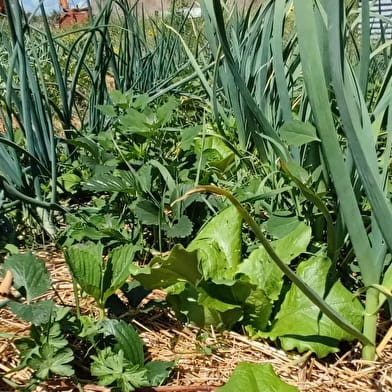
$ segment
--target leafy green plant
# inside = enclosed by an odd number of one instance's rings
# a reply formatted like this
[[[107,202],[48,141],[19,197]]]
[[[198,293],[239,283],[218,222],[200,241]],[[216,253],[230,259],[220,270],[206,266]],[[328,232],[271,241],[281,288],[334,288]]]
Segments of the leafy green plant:
[[[31,324],[29,336],[17,339],[15,343],[20,353],[20,364],[10,372],[29,367],[34,371],[30,383],[25,386],[25,390],[32,390],[41,382],[54,377],[64,377],[77,376],[82,372],[86,373],[86,366],[79,367],[81,363],[90,365],[91,376],[97,377],[100,384],[117,388],[124,392],[132,390],[140,386],[156,386],[161,384],[169,375],[174,362],[155,361],[145,362],[143,343],[135,329],[124,321],[102,318],[98,321],[88,316],[76,316],[69,307],[58,306],[51,300],[37,300],[37,297],[45,293],[50,287],[50,276],[42,261],[29,253],[9,256],[4,264],[3,268],[12,271],[14,278],[14,286],[27,300],[27,304],[17,301],[8,301],[8,305],[15,315]],[[119,275],[114,272],[114,279],[111,284],[119,285]],[[15,387],[22,387],[12,383],[5,374],[2,379]],[[108,264],[116,270],[117,261]],[[121,249],[123,257],[126,249]],[[103,296],[108,295],[106,290]],[[116,255],[112,259],[117,260]]]
[[[138,248],[130,244],[115,248],[109,253],[106,261],[103,260],[103,244],[89,242],[84,244],[78,244],[68,247],[64,252],[66,261],[76,282],[80,285],[81,289],[94,298],[101,312],[101,318],[103,318],[105,306],[107,299],[119,289],[123,286],[129,276],[129,269]]]
[[[113,104],[99,106],[99,110],[107,117],[110,124],[109,130],[95,135],[83,136],[73,139],[71,144],[79,149],[79,158],[60,179],[64,181],[73,181],[73,191],[92,198],[91,206],[81,208],[67,219],[71,226],[61,236],[69,242],[73,239],[79,240],[83,238],[107,242],[137,240],[146,247],[165,250],[173,239],[184,239],[189,238],[208,210],[198,197],[184,201],[173,208],[169,205],[195,183],[207,183],[214,178],[230,176],[237,168],[233,152],[222,139],[215,133],[210,125],[187,124],[185,128],[178,127],[182,106],[173,95],[150,104],[148,95],[136,95],[132,92],[124,93],[113,91],[110,95]],[[122,228],[128,227],[128,235]],[[197,209],[193,207],[197,202]]]
[[[282,381],[274,372],[272,365],[268,364],[259,364],[248,362],[242,362],[235,368],[231,376],[225,385],[217,389],[218,392],[234,392],[240,390],[246,390],[250,392],[293,392],[298,391],[298,389]]]
[[[350,341],[356,337],[365,338],[359,331],[363,321],[363,308],[358,299],[331,276],[331,262],[325,254],[325,249],[318,250],[313,257],[303,259],[311,239],[311,229],[298,220],[295,226],[279,239],[268,242],[258,229],[256,235],[261,245],[252,251],[246,259],[242,259],[241,227],[243,217],[253,230],[258,227],[236,202],[239,212],[233,207],[228,208],[212,219],[200,232],[186,249],[178,245],[174,247],[168,256],[155,256],[147,268],[132,266],[131,272],[145,287],[151,289],[165,287],[168,294],[167,300],[179,317],[202,326],[211,325],[221,328],[231,328],[238,322],[245,326],[251,335],[278,339],[284,348],[315,352],[320,357],[339,350],[339,341],[344,340]],[[234,201],[228,193],[215,187],[200,187],[198,191],[209,190],[223,195]],[[295,282],[289,290],[284,282],[284,273]],[[287,265],[297,263],[297,276]]]

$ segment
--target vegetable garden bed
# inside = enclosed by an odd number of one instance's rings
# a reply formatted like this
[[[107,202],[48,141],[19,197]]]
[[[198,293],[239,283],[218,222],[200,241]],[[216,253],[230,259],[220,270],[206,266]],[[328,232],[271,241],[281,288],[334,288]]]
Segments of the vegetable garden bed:
[[[272,364],[275,371],[281,378],[301,391],[390,391],[392,387],[392,343],[385,340],[379,347],[378,361],[372,362],[360,360],[360,349],[357,345],[349,351],[332,355],[321,361],[310,355],[287,354],[264,341],[251,340],[245,335],[234,332],[217,333],[214,329],[204,330],[178,322],[167,310],[153,308],[148,314],[140,313],[131,321],[144,341],[147,358],[152,360],[177,361],[170,378],[164,387],[145,389],[151,391],[183,392],[210,391],[226,382],[237,364],[244,361]],[[60,252],[53,248],[35,252],[46,264],[51,274],[54,288],[44,296],[66,306],[74,306],[74,299],[71,276]],[[29,325],[13,316],[5,307],[0,312],[1,325],[0,354],[0,370],[5,373],[17,365],[17,352],[12,340],[14,336],[28,335]],[[56,378],[37,388],[36,391],[109,391],[109,389],[96,385],[94,380],[83,380],[83,384],[76,385],[72,379]],[[98,314],[98,310],[91,297],[81,299],[81,308],[83,313],[89,314],[93,313]],[[29,380],[30,373],[25,370],[14,374],[11,380],[22,385]],[[387,331],[391,322],[382,322],[380,326],[380,335],[388,337]],[[0,385],[0,391],[8,392],[13,390],[7,383]],[[156,298],[164,294],[155,290],[152,295]]]

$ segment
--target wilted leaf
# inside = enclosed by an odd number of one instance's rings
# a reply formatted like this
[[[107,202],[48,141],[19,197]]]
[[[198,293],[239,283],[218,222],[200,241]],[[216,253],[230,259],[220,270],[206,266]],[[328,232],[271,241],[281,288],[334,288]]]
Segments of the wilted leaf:
[[[27,300],[29,303],[33,299],[45,293],[50,287],[50,275],[43,261],[34,256],[30,251],[29,253],[12,255],[8,257],[4,264],[3,270],[11,270],[14,278],[14,286],[18,291],[23,290]]]
[[[226,384],[215,391],[220,392],[237,392],[241,391],[252,392],[298,392],[298,389],[282,381],[274,372],[272,365],[268,364],[261,364],[246,362],[242,362],[235,368],[232,375]]]
[[[141,282],[144,287],[148,289],[165,288],[174,284],[180,281],[184,281],[189,282],[195,285],[200,280],[201,276],[198,267],[198,259],[195,251],[189,251],[185,249],[180,245],[176,245],[167,257],[157,256],[153,258],[148,267],[144,268],[139,268],[133,264],[130,271],[132,275],[134,275],[137,280]]]

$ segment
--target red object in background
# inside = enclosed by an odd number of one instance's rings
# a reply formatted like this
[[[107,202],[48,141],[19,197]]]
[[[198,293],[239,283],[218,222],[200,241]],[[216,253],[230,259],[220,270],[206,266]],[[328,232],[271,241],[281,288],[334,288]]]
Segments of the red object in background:
[[[88,8],[70,8],[67,0],[59,0],[60,7],[62,8],[63,13],[60,17],[59,22],[59,27],[65,27],[70,26],[76,24],[82,24],[88,21]],[[4,0],[0,0],[0,2],[2,1]]]
[[[0,0],[0,13],[3,14],[5,13],[5,6],[3,0]]]
[[[63,8],[63,12],[64,12],[60,17],[59,22],[59,26],[60,28],[70,26],[76,24],[82,24],[86,22],[87,22],[89,16],[88,9],[89,8],[84,8],[78,9],[80,8],[71,9],[67,8]]]

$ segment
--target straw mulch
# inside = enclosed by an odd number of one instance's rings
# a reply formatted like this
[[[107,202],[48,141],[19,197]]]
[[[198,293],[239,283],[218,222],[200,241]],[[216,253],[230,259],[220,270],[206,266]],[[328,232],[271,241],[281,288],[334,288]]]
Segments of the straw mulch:
[[[331,356],[325,360],[319,360],[309,355],[287,354],[264,342],[250,340],[245,336],[234,332],[218,333],[212,329],[204,331],[191,326],[185,326],[176,321],[168,311],[156,310],[151,313],[138,316],[133,323],[140,333],[145,343],[148,358],[158,360],[176,360],[176,365],[170,381],[163,387],[147,389],[151,391],[184,392],[188,391],[199,392],[212,391],[226,381],[238,363],[244,361],[272,364],[277,374],[284,380],[302,391],[376,391],[383,392],[392,391],[392,344],[388,338],[392,333],[388,322],[382,323],[380,328],[384,338],[378,347],[379,355],[377,362],[366,363],[360,360],[360,346],[352,347],[350,351],[343,354]],[[51,249],[34,252],[45,261],[52,274],[53,289],[45,298],[51,298],[64,305],[72,306],[74,302],[71,279],[62,257],[58,251]],[[110,390],[91,383],[82,387],[74,384],[72,380],[58,379],[39,387],[36,391],[92,391],[101,392]],[[8,371],[17,365],[17,354],[11,338],[0,337],[0,373]],[[0,312],[0,332],[15,334],[19,336],[28,334],[28,325],[15,318],[8,310],[3,308]],[[97,311],[91,299],[82,299],[83,311],[91,314]],[[13,375],[14,382],[22,384],[29,378],[29,372],[25,370]],[[11,387],[0,380],[0,392],[11,391]],[[208,339],[200,339],[201,332]]]

